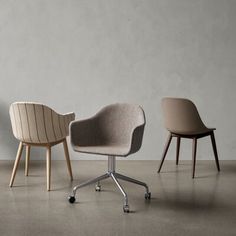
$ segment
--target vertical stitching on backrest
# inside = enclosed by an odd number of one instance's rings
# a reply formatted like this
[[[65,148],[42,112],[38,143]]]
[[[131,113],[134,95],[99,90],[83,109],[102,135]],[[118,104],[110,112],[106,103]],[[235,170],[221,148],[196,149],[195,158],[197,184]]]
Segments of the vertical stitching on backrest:
[[[59,125],[61,136],[62,137],[63,136],[61,126],[60,120],[60,116],[58,115],[57,114],[58,118]]]
[[[57,138],[56,137],[54,125],[53,118],[53,112],[51,108],[51,118],[53,131],[55,140],[55,142]]]
[[[25,138],[24,137],[22,124],[21,115],[18,103],[17,106],[20,120],[20,124],[22,136],[23,141],[25,141]]]
[[[32,143],[33,141],[31,135],[30,129],[29,120],[27,108],[27,105],[25,104],[24,103],[26,111],[27,121],[29,133],[29,136]]]
[[[44,110],[44,106],[42,105],[43,116],[44,126],[45,133],[47,141],[48,143],[49,141],[46,128],[46,124]]]
[[[35,104],[33,104],[34,112],[35,122],[36,128],[37,136],[39,143],[41,142],[39,138],[38,127],[37,123],[36,114]]]

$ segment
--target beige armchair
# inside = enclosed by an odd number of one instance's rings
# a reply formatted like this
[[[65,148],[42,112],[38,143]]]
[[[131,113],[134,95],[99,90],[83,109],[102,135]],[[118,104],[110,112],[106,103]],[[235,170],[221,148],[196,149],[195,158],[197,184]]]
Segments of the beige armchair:
[[[124,201],[123,208],[124,212],[129,212],[128,197],[122,186],[121,186],[118,179],[120,179],[134,183],[142,186],[146,188],[145,198],[149,200],[151,196],[147,184],[142,182],[120,174],[116,172],[116,156],[125,157],[138,151],[141,147],[145,123],[145,117],[144,112],[140,106],[129,104],[112,104],[104,108],[94,116],[88,120],[75,121],[70,124],[70,136],[73,149],[77,152],[88,153],[108,156],[108,170],[105,174],[74,187],[72,194],[69,198],[69,203],[74,203],[77,189],[81,188],[90,184],[97,183],[95,188],[97,192],[101,190],[100,181],[105,179],[111,177],[120,190],[124,197]]]
[[[207,128],[202,121],[199,114],[197,109],[193,102],[187,99],[181,98],[169,98],[167,97],[162,99],[162,106],[164,114],[165,127],[169,132],[169,134],[160,164],[158,171],[160,173],[165,158],[170,144],[173,136],[177,138],[176,155],[176,165],[178,165],[179,160],[179,156],[180,144],[181,138],[187,138],[193,140],[192,165],[192,178],[194,178],[195,174],[196,155],[197,147],[197,140],[203,137],[210,136],[213,148],[213,151],[215,156],[215,160],[218,171],[220,171],[220,167],[218,157],[214,133],[215,128]]]
[[[59,143],[63,143],[65,155],[66,160],[69,173],[71,180],[73,179],[69,155],[67,143],[66,138],[69,133],[69,123],[75,119],[75,113],[70,113],[62,115],[57,113],[50,108],[44,105],[36,103],[24,102],[17,102],[10,105],[10,116],[12,127],[13,133],[16,139],[18,139],[20,142],[9,186],[12,187],[20,159],[22,155],[22,151],[24,146],[26,147],[25,175],[28,176],[29,167],[30,151],[31,146],[39,146],[46,147],[47,153],[46,157],[47,179],[47,190],[50,191],[51,175],[51,147]]]

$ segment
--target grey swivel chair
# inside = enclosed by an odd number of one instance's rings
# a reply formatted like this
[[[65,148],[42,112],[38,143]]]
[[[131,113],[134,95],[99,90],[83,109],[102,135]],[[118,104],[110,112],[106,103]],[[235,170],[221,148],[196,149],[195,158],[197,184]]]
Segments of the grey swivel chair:
[[[195,174],[196,155],[197,147],[197,141],[198,139],[206,136],[210,136],[212,144],[215,157],[215,160],[218,171],[220,171],[220,167],[218,157],[214,133],[215,128],[207,128],[202,121],[199,114],[197,109],[193,102],[187,99],[181,98],[169,98],[167,97],[162,99],[162,106],[164,114],[165,127],[169,132],[169,134],[158,171],[160,173],[165,158],[170,144],[173,136],[177,138],[176,155],[176,165],[178,165],[179,160],[179,156],[180,144],[181,138],[188,138],[193,140],[192,165],[192,178],[194,178]]]
[[[151,195],[147,184],[120,174],[116,172],[116,156],[125,157],[138,151],[141,147],[145,123],[145,117],[144,112],[140,106],[129,104],[112,104],[104,108],[91,118],[86,120],[75,121],[70,124],[70,136],[73,149],[77,152],[88,153],[108,156],[108,170],[105,174],[74,187],[71,196],[68,197],[70,203],[74,203],[77,189],[81,188],[90,184],[97,183],[95,188],[97,192],[101,190],[100,181],[105,179],[111,177],[122,193],[124,197],[124,201],[123,208],[124,212],[129,212],[128,197],[122,186],[119,183],[118,179],[120,179],[134,183],[145,187],[146,191],[145,196],[146,199],[150,199]]]

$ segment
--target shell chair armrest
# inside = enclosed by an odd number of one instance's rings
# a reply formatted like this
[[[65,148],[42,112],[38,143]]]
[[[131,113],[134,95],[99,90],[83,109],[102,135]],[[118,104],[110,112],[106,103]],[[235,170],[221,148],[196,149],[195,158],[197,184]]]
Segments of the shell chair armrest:
[[[63,138],[69,135],[69,126],[72,121],[75,120],[75,113],[73,112],[69,112],[71,113],[62,114],[58,114],[57,112],[58,119],[54,122],[59,123],[54,125],[54,126],[59,127],[60,131],[62,137],[60,138]]]
[[[77,120],[70,123],[69,131],[70,133],[70,139],[72,147],[77,146],[90,146],[94,144],[95,142],[95,138],[97,130],[95,119],[91,118],[83,120]]]
[[[61,115],[64,116],[68,123],[69,121],[69,123],[75,120],[75,113],[74,112],[71,112]]]

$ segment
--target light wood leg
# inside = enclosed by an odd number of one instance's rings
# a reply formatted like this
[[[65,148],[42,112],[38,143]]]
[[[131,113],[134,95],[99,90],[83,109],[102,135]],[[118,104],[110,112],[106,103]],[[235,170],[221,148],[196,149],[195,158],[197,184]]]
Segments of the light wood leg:
[[[65,156],[66,160],[69,173],[71,180],[72,182],[73,178],[72,170],[71,166],[69,154],[68,147],[66,139],[63,141],[63,143]]]
[[[15,177],[16,173],[19,163],[20,159],[22,155],[23,148],[23,144],[24,143],[20,142],[17,153],[16,158],[13,169],[10,182],[9,186],[12,187]]]
[[[29,168],[30,153],[30,149],[31,149],[30,145],[27,145],[26,148],[26,152],[25,167],[25,176],[28,176]]]
[[[46,159],[46,163],[47,179],[47,190],[50,191],[51,179],[51,148],[49,145],[47,148]]]

